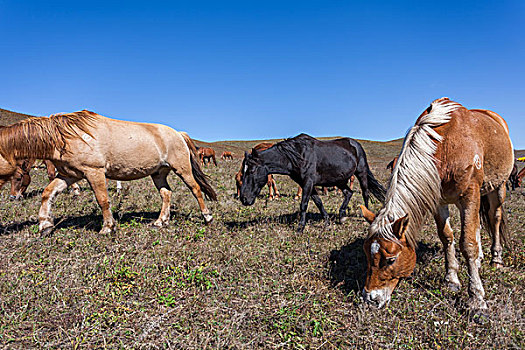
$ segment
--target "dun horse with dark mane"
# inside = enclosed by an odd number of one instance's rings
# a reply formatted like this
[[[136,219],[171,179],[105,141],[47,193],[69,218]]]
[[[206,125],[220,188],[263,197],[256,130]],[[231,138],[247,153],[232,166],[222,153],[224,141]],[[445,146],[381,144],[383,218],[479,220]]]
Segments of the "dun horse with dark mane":
[[[513,150],[506,122],[496,113],[485,110],[469,110],[445,97],[433,102],[421,115],[406,136],[403,147],[391,177],[384,207],[377,216],[362,207],[365,218],[372,223],[364,247],[368,262],[368,271],[363,293],[366,301],[380,307],[387,303],[400,278],[410,276],[416,264],[416,241],[427,214],[433,214],[437,227],[437,232],[444,248],[446,273],[445,280],[452,290],[459,290],[461,286],[458,276],[459,265],[456,258],[454,236],[449,221],[449,204],[457,205],[461,215],[460,249],[467,262],[469,281],[469,308],[475,316],[487,309],[484,290],[479,272],[480,264],[483,257],[481,248],[480,219],[485,222],[492,237],[492,265],[498,267],[503,265],[501,244],[504,237],[505,223],[502,207],[506,194],[505,185],[513,166]]]
[[[83,111],[47,117],[30,118],[4,128],[0,129],[0,185],[4,184],[16,170],[16,160],[27,158],[50,159],[56,167],[59,174],[45,189],[42,196],[42,203],[39,213],[40,231],[46,233],[53,229],[53,220],[51,216],[51,207],[56,195],[72,184],[84,178],[88,181],[95,193],[96,199],[102,210],[103,222],[101,233],[107,233],[115,230],[115,223],[110,208],[105,178],[117,180],[133,180],[151,176],[155,185],[159,191],[163,202],[159,218],[153,224],[159,227],[169,224],[171,191],[167,181],[167,176],[172,169],[191,190],[197,201],[206,222],[211,222],[213,218],[204,202],[201,190],[211,199],[216,200],[215,192],[208,182],[197,161],[195,146],[187,134],[178,132],[164,125],[129,122],[107,118],[89,111]]]

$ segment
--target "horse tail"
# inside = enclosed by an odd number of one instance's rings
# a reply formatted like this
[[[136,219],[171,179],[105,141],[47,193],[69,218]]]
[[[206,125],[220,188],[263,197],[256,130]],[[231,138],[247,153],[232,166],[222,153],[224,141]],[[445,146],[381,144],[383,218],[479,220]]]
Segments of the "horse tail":
[[[495,233],[495,228],[490,222],[490,203],[489,199],[487,195],[483,195],[480,199],[480,220],[482,225],[486,228],[490,235],[493,240]],[[499,229],[503,244],[509,248],[512,247],[508,244],[509,240],[507,226],[507,216],[505,211],[502,207],[501,212],[502,215]]]
[[[197,154],[197,148],[193,141],[186,132],[179,132],[184,139],[188,147],[193,155],[196,156]]]
[[[209,178],[202,170],[198,161],[196,160],[197,156],[197,150],[195,145],[193,141],[186,132],[180,132],[180,133],[187,145],[190,152],[190,162],[191,164],[193,177],[201,188],[202,192],[211,200],[217,201],[217,195],[215,191],[208,182]]]
[[[214,201],[217,201],[217,195],[215,191],[208,182],[209,177],[203,172],[198,161],[197,161],[195,156],[192,154],[190,154],[190,159],[192,168],[192,172],[193,176],[203,192],[208,198]]]
[[[367,164],[367,178],[368,186],[369,190],[373,196],[377,198],[380,202],[384,204],[385,203],[386,191],[385,189],[374,176]]]

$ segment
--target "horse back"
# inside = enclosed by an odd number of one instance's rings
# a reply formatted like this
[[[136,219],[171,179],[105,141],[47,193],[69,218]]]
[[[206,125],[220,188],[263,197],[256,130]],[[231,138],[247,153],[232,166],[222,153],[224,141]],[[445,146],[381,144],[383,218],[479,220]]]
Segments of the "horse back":
[[[443,138],[442,142],[438,142],[435,156],[437,160],[436,164],[442,180],[444,192],[454,197],[458,196],[468,189],[472,183],[477,183],[483,192],[489,192],[498,187],[508,179],[514,163],[512,146],[505,121],[500,116],[493,112],[482,110],[469,110],[464,107],[454,111],[451,121],[435,129]]]

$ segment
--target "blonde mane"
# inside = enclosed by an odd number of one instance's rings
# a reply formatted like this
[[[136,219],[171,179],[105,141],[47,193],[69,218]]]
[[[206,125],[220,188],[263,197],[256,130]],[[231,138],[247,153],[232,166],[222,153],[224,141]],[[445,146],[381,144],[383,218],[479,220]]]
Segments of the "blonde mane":
[[[61,155],[67,153],[68,145],[69,140],[81,138],[81,134],[87,134],[93,137],[89,130],[100,116],[93,112],[84,110],[82,111],[65,114],[53,115],[49,117],[32,117],[0,129],[0,154],[7,159],[15,159],[34,158],[47,159],[51,158],[56,149]]]
[[[432,102],[427,114],[419,118],[415,125],[409,130],[406,136],[396,165],[391,175],[384,208],[380,211],[370,228],[369,237],[375,235],[394,242],[399,242],[392,230],[392,222],[408,214],[409,222],[405,235],[408,243],[411,247],[416,247],[417,232],[425,220],[427,213],[434,212],[441,198],[441,181],[436,164],[435,154],[438,144],[443,138],[433,129],[450,121],[452,112],[463,106],[446,98],[442,98]]]

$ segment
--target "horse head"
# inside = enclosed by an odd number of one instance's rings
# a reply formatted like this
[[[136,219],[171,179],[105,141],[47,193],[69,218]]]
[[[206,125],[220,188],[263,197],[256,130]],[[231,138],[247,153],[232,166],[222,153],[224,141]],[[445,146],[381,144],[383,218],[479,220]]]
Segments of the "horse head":
[[[363,297],[366,302],[380,308],[387,304],[390,300],[393,291],[399,282],[400,278],[407,277],[412,273],[416,263],[416,256],[415,249],[409,245],[405,236],[405,232],[408,226],[409,219],[408,214],[390,223],[393,234],[397,240],[384,238],[376,232],[370,232],[364,244],[364,249],[367,260],[367,275],[363,292]],[[375,214],[370,211],[365,207],[361,205],[361,209],[366,220],[371,224],[375,219]]]
[[[242,184],[240,190],[240,199],[243,205],[252,205],[263,187],[267,184],[268,180],[269,171],[263,160],[259,156],[257,150],[253,149],[251,154],[245,151],[245,156],[243,160],[242,173]]]

